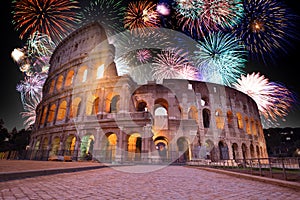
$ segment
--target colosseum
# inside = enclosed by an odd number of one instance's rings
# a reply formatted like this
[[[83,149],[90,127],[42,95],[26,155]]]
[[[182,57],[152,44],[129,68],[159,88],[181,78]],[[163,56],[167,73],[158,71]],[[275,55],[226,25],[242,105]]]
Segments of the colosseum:
[[[43,89],[43,98],[36,110],[37,114],[30,141],[31,153],[31,159],[40,160],[86,160],[90,159],[107,163],[121,163],[136,162],[155,163],[164,161],[169,162],[185,162],[197,159],[204,159],[216,162],[223,160],[233,160],[253,158],[268,158],[259,112],[256,104],[252,98],[232,88],[212,83],[191,80],[177,79],[166,79],[161,83],[151,80],[144,84],[139,84],[129,75],[119,76],[115,62],[115,46],[108,42],[105,31],[99,23],[91,23],[80,28],[72,33],[57,46],[51,57],[49,73]]]

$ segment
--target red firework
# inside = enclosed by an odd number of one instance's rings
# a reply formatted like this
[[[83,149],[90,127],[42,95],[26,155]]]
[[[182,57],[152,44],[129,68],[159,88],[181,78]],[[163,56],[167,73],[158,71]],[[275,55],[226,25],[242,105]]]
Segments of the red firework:
[[[22,39],[25,37],[27,37],[37,31],[41,33],[46,34],[56,43],[60,42],[62,39],[75,29],[75,25],[81,20],[76,13],[76,9],[80,8],[78,2],[73,0],[15,0],[12,2],[14,9],[12,12],[13,16],[13,24],[15,25],[15,29],[21,32],[19,37]]]

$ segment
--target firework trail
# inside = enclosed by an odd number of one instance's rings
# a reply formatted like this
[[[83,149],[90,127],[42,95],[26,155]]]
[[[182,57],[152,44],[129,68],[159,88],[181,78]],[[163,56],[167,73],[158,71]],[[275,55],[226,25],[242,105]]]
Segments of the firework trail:
[[[238,39],[234,37],[230,34],[225,34],[221,32],[211,34],[203,39],[205,41],[200,41],[197,45],[197,49],[194,53],[194,58],[197,66],[200,72],[203,77],[204,81],[216,83],[225,85],[229,86],[233,83],[244,73],[243,68],[244,70],[246,60],[245,57],[246,53],[244,45]]]
[[[95,1],[90,1],[90,3],[88,6],[84,7],[80,13],[81,19],[82,19],[82,23],[85,24],[91,22],[98,21],[105,29],[107,33],[108,37],[125,30],[123,26],[123,21],[125,13],[125,7],[122,5],[122,1],[112,0],[93,0]]]
[[[287,117],[288,113],[292,107],[297,101],[293,92],[288,89],[282,84],[274,82],[270,82],[269,79],[259,73],[254,73],[245,75],[247,76],[242,75],[240,79],[236,80],[238,81],[232,85],[238,90],[248,95],[253,98],[257,105],[261,116],[263,119],[261,120],[269,124],[273,124],[271,125],[277,124],[277,119]]]
[[[296,21],[300,18],[292,13],[283,3],[276,0],[244,0],[244,10],[245,14],[241,21],[238,25],[234,30],[235,35],[243,40],[246,46],[249,53],[250,59],[259,61],[265,64],[274,63],[274,58],[282,54],[286,54],[288,47],[292,47],[290,41],[299,37],[299,33],[296,32]]]
[[[23,104],[24,111],[20,113],[23,119],[24,118],[25,118],[25,122],[24,120],[23,124],[25,127],[25,129],[29,129],[30,127],[34,125],[36,118],[36,108],[39,103],[41,100],[42,99],[37,100],[35,99],[30,100],[32,101],[27,101],[27,102]]]
[[[144,0],[140,1],[130,2],[127,9],[125,13],[124,22],[124,27],[129,30],[130,30],[135,34],[147,35],[147,33],[144,28],[155,27],[159,27],[160,23],[159,14],[156,9],[156,4],[150,1]]]
[[[26,38],[30,35],[37,31],[43,34],[46,34],[57,44],[72,31],[75,30],[76,24],[81,21],[79,17],[76,13],[79,8],[79,3],[74,0],[14,0],[12,1],[14,9],[12,12],[13,16],[13,22],[16,30],[21,32],[20,35],[20,39]]]
[[[182,50],[178,49],[168,49],[170,50],[165,50],[163,51],[154,58],[153,63],[152,69],[153,73],[153,77],[160,83],[165,79],[189,79],[196,80],[197,78],[198,73],[197,69],[193,67],[191,62],[189,60],[187,52],[183,52]]]
[[[187,31],[192,37],[198,39],[214,31],[218,31],[227,28],[231,28],[239,23],[243,13],[243,5],[242,0],[226,0],[222,1],[216,0],[204,0],[200,1],[196,0],[186,0],[188,1],[175,0],[174,7],[177,12],[177,17],[178,23],[182,28],[183,31]]]

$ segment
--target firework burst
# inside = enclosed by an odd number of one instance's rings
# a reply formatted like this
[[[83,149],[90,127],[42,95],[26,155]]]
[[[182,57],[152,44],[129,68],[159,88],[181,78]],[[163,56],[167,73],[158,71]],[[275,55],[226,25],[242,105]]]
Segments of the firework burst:
[[[194,57],[200,72],[205,80],[205,81],[212,82],[229,86],[234,82],[244,73],[243,70],[246,61],[245,57],[246,53],[244,46],[241,42],[230,34],[225,34],[218,32],[209,35],[209,36],[204,38],[204,41],[200,41],[197,45],[198,49],[194,52],[195,56]]]
[[[123,20],[125,12],[125,8],[122,4],[122,1],[112,0],[93,0],[95,1],[90,1],[90,2],[89,6],[84,7],[81,13],[80,14],[83,23],[87,23],[97,21],[104,27],[109,37],[124,30],[123,24]]]
[[[238,81],[232,85],[238,90],[248,95],[253,98],[257,105],[259,111],[265,122],[269,122],[269,124],[276,124],[278,118],[282,118],[286,117],[293,104],[297,103],[296,102],[295,95],[283,85],[279,83],[274,82],[270,82],[266,77],[257,73],[250,74],[245,75],[247,76],[242,75],[240,79],[236,80]]]
[[[160,23],[159,16],[159,14],[156,9],[156,4],[150,1],[144,0],[142,1],[130,2],[127,9],[125,13],[124,22],[124,27],[127,29],[132,31],[133,33],[138,34],[147,35],[147,31],[143,28],[156,27],[158,27]]]
[[[265,64],[267,64],[274,61],[274,57],[278,57],[275,55],[286,54],[287,52],[287,48],[291,46],[290,40],[295,39],[296,35],[299,35],[293,30],[297,30],[295,24],[295,20],[299,19],[299,17],[293,14],[283,3],[276,0],[245,0],[244,3],[244,10],[245,14],[241,22],[234,31],[237,36],[243,40],[248,50],[250,55],[250,59],[261,61]]]
[[[16,30],[20,31],[20,39],[27,37],[37,31],[43,34],[47,34],[55,43],[58,43],[73,30],[80,19],[76,13],[77,9],[79,9],[79,3],[74,0],[40,0],[42,1],[34,0],[13,0],[13,4],[14,8],[13,12],[13,23],[15,26]]]
[[[195,38],[200,38],[213,31],[218,31],[227,28],[231,28],[239,23],[241,17],[243,12],[243,7],[242,0],[227,0],[223,1],[215,0],[205,0],[201,1],[193,0],[182,1],[180,0],[176,0],[174,6],[177,13],[178,24],[181,26],[183,31],[188,31],[191,36]]]
[[[153,78],[157,80],[157,81],[161,83],[164,79],[196,79],[196,78],[198,74],[197,69],[193,67],[192,66],[191,62],[189,61],[187,52],[182,52],[182,50],[178,49],[170,49],[168,50],[164,50],[153,59],[153,64],[152,68],[153,74]]]

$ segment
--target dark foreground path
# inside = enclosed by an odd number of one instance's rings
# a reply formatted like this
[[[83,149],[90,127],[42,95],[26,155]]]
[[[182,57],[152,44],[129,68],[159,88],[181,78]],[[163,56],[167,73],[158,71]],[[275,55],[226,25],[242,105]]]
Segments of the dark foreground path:
[[[225,174],[213,172],[196,168],[180,166],[153,166],[143,165],[141,166],[130,166],[108,167],[97,169],[68,173],[63,173],[51,175],[0,182],[0,199],[71,199],[122,199],[130,200],[134,199],[138,200],[143,199],[184,199],[199,200],[206,199],[210,200],[221,199],[234,199],[241,200],[248,199],[255,200],[259,199],[282,200],[296,200],[300,199],[300,190],[276,185],[265,182],[249,180],[243,178],[239,178]]]

